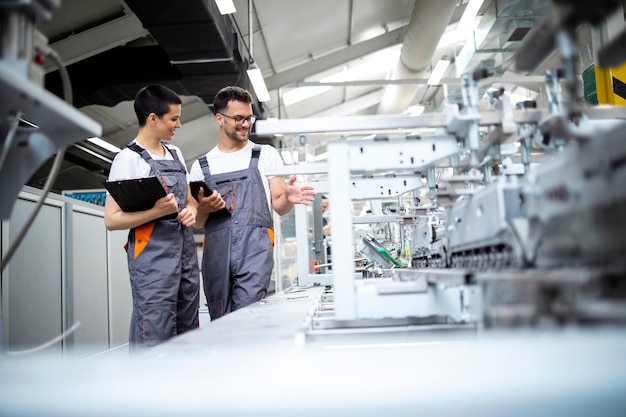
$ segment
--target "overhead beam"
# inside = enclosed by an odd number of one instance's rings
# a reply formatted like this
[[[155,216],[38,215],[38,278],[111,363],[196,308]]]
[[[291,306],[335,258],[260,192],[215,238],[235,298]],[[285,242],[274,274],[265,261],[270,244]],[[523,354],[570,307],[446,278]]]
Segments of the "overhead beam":
[[[376,91],[363,95],[327,109],[309,116],[310,117],[338,117],[351,115],[376,105],[380,102],[380,98],[383,90],[379,89]]]
[[[337,87],[366,86],[406,85],[427,85],[428,78],[412,78],[408,79],[404,79],[386,80],[382,79],[374,80],[357,80],[338,82],[297,82],[294,86],[301,87],[318,87],[322,86]],[[479,84],[494,83],[498,82],[503,83],[545,83],[545,76],[532,76],[517,75],[513,76],[491,77],[479,81]],[[462,79],[454,77],[448,77],[441,79],[440,84],[455,85],[462,85]]]
[[[66,66],[83,60],[132,41],[146,36],[149,34],[135,14],[128,14],[124,16],[51,44],[50,47],[58,54]],[[46,68],[47,73],[55,70],[57,68],[51,65]]]
[[[356,59],[385,48],[401,43],[406,27],[402,27],[390,31],[380,36],[352,45],[333,53],[326,55],[285,71],[280,72],[265,78],[268,89],[271,90],[290,85],[303,80],[313,75],[341,65],[348,61]]]

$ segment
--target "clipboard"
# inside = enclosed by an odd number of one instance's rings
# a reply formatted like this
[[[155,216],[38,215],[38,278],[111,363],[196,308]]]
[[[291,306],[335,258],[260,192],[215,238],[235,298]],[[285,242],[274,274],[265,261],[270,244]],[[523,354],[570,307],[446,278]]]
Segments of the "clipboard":
[[[103,183],[105,188],[112,196],[123,211],[130,212],[147,210],[153,207],[157,200],[167,195],[166,191],[157,177],[154,176],[150,177],[112,181],[106,181]],[[165,216],[161,219],[169,219],[178,217],[176,212],[172,214]]]

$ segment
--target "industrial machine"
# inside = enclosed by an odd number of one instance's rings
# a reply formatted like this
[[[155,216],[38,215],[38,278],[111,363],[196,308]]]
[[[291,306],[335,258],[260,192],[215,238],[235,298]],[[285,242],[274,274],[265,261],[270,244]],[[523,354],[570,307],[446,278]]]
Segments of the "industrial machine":
[[[40,197],[25,224],[15,236],[10,245],[3,244],[0,274],[4,271],[28,231],[53,185],[62,164],[66,147],[76,142],[101,135],[102,127],[72,106],[72,92],[71,85],[65,66],[55,51],[49,48],[47,40],[36,28],[37,24],[48,20],[61,3],[57,0],[35,0],[17,1],[10,0],[0,2],[0,174],[2,180],[2,197],[0,201],[0,220],[9,220],[20,191],[31,176],[46,160],[55,155],[53,165]],[[44,64],[49,58],[59,69],[63,83],[64,100],[44,89]],[[9,286],[4,276],[0,275],[0,294]],[[4,349],[2,323],[0,319],[0,344]]]
[[[624,190],[626,149],[623,133],[626,126],[626,111],[622,108],[585,105],[578,101],[580,86],[573,29],[584,21],[595,25],[616,8],[616,2],[602,2],[602,7],[586,14],[587,4],[554,2],[553,20],[545,19],[542,32],[537,30],[515,57],[519,69],[533,69],[545,56],[544,41],[556,49],[564,67],[546,72],[547,108],[538,108],[534,101],[521,102],[514,108],[503,90],[490,90],[482,100],[480,92],[490,75],[484,69],[462,75],[462,102],[448,105],[441,113],[418,116],[380,116],[260,123],[256,130],[262,134],[351,133],[350,137],[328,143],[328,193],[332,206],[332,277],[316,281],[332,288],[317,316],[313,313],[311,333],[318,319],[329,326],[328,311],[331,304],[337,332],[375,327],[398,329],[398,324],[408,321],[447,328],[460,325],[477,329],[551,324],[626,323],[626,239],[626,194]],[[354,215],[352,202],[364,200],[396,201],[395,209],[382,215]],[[393,225],[394,233],[375,234],[382,222]],[[307,284],[316,282],[305,261],[299,275],[307,275]],[[356,226],[364,223],[373,227],[365,233]],[[364,271],[358,259],[362,257],[369,261]],[[419,333],[419,325],[410,329]]]
[[[36,23],[48,20],[61,3],[57,0],[29,0],[25,1],[9,0],[0,3],[0,33],[2,44],[0,51],[0,90],[2,97],[0,104],[0,143],[2,147],[0,155],[0,175],[3,179],[3,197],[0,206],[0,217],[3,221],[9,218],[18,193],[31,176],[46,160],[59,151],[62,161],[62,152],[67,146],[87,138],[101,135],[102,127],[72,106],[71,84],[64,67],[58,56],[47,44],[47,39],[36,30]],[[59,67],[64,86],[65,101],[43,89],[44,65],[47,58]],[[53,170],[50,176],[52,181],[56,175]]]

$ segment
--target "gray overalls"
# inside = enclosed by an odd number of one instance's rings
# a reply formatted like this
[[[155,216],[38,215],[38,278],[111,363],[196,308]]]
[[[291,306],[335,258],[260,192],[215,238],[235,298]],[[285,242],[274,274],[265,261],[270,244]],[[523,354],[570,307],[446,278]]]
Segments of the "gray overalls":
[[[262,299],[266,295],[273,268],[273,223],[263,185],[263,179],[258,169],[258,162],[261,149],[257,144],[253,149],[250,164],[247,169],[227,173],[211,175],[205,155],[199,159],[206,183],[221,194],[232,216],[226,216],[215,213],[210,214],[205,227],[205,239],[202,266],[204,289],[210,314],[212,320]]]
[[[184,226],[175,219],[160,219],[129,230],[127,254],[133,302],[133,311],[131,319],[129,339],[130,351],[138,351],[157,344],[199,326],[199,271],[197,253],[192,228]],[[151,167],[150,175],[156,175],[164,184],[168,193],[173,193],[179,203],[179,210],[186,206],[188,188],[185,167],[178,157],[177,153],[164,144],[165,148],[172,154],[175,160],[154,160],[147,151],[135,143],[131,143],[128,147],[139,154]]]

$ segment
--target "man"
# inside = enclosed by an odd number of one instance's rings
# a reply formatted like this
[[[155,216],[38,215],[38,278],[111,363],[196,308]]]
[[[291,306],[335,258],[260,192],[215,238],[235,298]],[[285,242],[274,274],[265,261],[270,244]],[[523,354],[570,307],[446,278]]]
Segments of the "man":
[[[329,206],[329,202],[326,196],[322,196],[321,204],[322,218],[322,230],[324,237],[326,237],[330,236],[330,227],[328,210]]]
[[[252,98],[249,92],[239,87],[229,86],[217,92],[214,101],[215,120],[220,129],[218,145],[194,162],[190,171],[190,181],[203,180],[214,192],[206,197],[202,189],[199,193],[197,225],[205,225],[205,239],[202,266],[204,289],[211,318],[215,319],[260,300],[266,296],[273,268],[273,224],[271,212],[272,207],[280,216],[288,213],[295,204],[308,204],[314,200],[315,190],[309,186],[299,186],[295,184],[296,177],[292,176],[286,184],[282,176],[266,177],[267,169],[283,165],[278,151],[270,145],[258,145],[249,140],[249,134],[256,118],[252,112]]]

